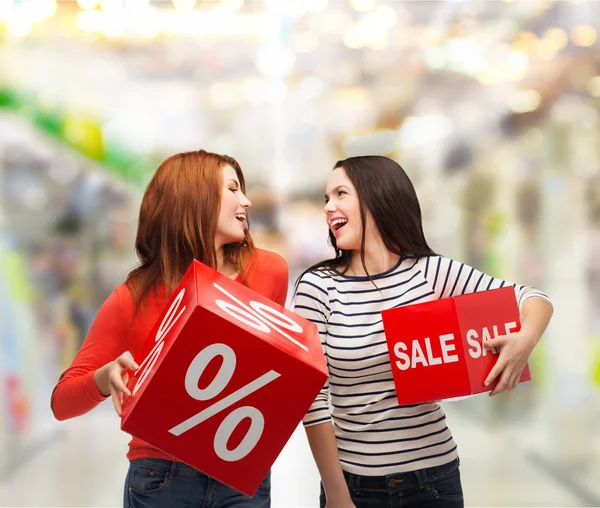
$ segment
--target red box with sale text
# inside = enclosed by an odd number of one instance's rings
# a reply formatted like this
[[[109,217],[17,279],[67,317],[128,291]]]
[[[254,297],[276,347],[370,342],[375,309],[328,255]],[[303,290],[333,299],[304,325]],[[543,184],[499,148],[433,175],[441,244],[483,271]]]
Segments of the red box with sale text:
[[[506,287],[382,311],[382,317],[399,405],[415,404],[471,395],[492,390],[498,381],[498,377],[489,387],[484,386],[485,380],[498,359],[498,351],[484,347],[481,340],[520,331],[520,317],[513,287]],[[528,366],[526,365],[519,382],[531,380]]]
[[[121,429],[214,478],[249,496],[253,495],[327,379],[327,368],[316,326],[246,287],[194,260],[135,360],[139,367],[127,384],[133,395],[124,402]]]

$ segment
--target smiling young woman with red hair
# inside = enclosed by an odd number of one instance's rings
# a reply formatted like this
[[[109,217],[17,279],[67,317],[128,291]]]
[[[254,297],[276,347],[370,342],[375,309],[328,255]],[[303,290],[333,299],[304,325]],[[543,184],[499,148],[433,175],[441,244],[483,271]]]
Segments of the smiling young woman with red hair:
[[[156,171],[145,192],[141,205],[135,248],[141,263],[129,273],[126,281],[115,289],[100,309],[85,341],[69,368],[62,375],[52,395],[51,405],[56,419],[63,420],[85,414],[111,395],[116,412],[120,414],[123,395],[129,395],[126,372],[137,368],[129,355],[135,355],[144,342],[191,262],[196,259],[281,305],[285,304],[288,285],[288,270],[286,262],[275,253],[255,248],[247,227],[247,212],[251,205],[245,194],[245,181],[239,164],[230,157],[200,150],[175,155],[165,160]],[[242,507],[270,507],[270,478],[269,474],[253,497],[249,498],[169,456],[141,440],[134,438],[129,443],[130,468],[125,482],[124,507],[162,507],[177,508],[181,506]]]

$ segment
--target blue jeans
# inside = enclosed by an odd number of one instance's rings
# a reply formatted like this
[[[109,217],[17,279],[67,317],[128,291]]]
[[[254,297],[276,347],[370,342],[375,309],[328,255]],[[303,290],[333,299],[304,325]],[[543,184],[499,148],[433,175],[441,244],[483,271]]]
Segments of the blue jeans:
[[[384,476],[364,476],[343,472],[351,495],[356,508],[418,508],[433,507],[464,508],[464,501],[459,469],[459,460],[455,460],[443,465],[406,473],[401,473]],[[326,504],[326,497],[321,484],[320,507],[324,508]]]
[[[181,462],[173,462],[161,459],[140,459],[130,461],[129,471],[126,477],[124,495],[124,508],[253,508],[257,507],[270,508],[270,471],[252,498],[248,497],[195,469]]]

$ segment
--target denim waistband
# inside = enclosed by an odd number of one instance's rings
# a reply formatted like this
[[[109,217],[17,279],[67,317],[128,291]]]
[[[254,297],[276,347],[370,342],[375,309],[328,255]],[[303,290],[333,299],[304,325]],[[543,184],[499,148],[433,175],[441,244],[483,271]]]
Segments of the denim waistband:
[[[416,487],[424,488],[429,483],[447,475],[459,467],[460,462],[458,457],[452,461],[442,465],[403,473],[398,473],[382,476],[367,476],[350,473],[345,471],[343,472],[351,492],[356,492],[360,490],[366,490],[383,492],[404,490]]]
[[[176,476],[204,476],[204,473],[182,462],[156,458],[147,458],[143,459],[136,459],[129,461],[132,468],[146,468],[166,472],[169,478]]]

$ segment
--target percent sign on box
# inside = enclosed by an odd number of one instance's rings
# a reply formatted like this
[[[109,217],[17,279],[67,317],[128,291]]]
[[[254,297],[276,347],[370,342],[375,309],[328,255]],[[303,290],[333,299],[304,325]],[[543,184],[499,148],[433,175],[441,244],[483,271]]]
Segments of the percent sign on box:
[[[139,356],[142,360],[133,380],[133,397],[124,407],[122,429],[248,495],[253,494],[326,380],[327,370],[316,327],[304,319],[198,262],[193,262],[164,315]],[[246,429],[242,437],[237,428]],[[241,424],[245,421],[249,422],[248,428]]]
[[[235,371],[236,361],[235,351],[225,344],[212,344],[200,352],[193,361],[186,374],[185,384],[187,393],[196,400],[203,401],[211,400],[220,395],[230,381]],[[214,450],[221,459],[228,461],[235,461],[245,457],[253,450],[262,435],[264,427],[264,417],[260,410],[251,406],[242,406],[228,413],[220,425],[214,440]],[[209,418],[225,410],[279,377],[280,373],[271,370],[250,383],[218,401],[168,431],[178,436],[195,427]],[[208,363],[218,356],[222,357],[223,363],[216,376],[208,387],[204,389],[198,388],[198,382]],[[227,444],[237,425],[245,418],[250,418],[251,424],[246,435],[240,444],[233,450],[227,449]]]
[[[189,366],[185,378],[185,387],[189,396],[198,401],[208,401],[220,395],[231,380],[235,371],[237,358],[233,349],[225,344],[218,343],[210,345],[198,353]],[[229,413],[220,426],[215,436],[214,445],[215,452],[221,459],[229,461],[239,460],[247,455],[256,445],[262,434],[264,427],[264,415],[257,409],[250,406],[242,406]],[[250,301],[250,308],[215,282],[213,286],[232,301],[216,300],[217,305],[231,316],[262,332],[269,333],[274,330],[299,347],[307,351],[306,346],[279,329],[277,325],[291,331],[303,333],[302,327],[288,317],[267,305],[254,301]],[[279,377],[281,373],[271,370],[255,380],[169,430],[172,434],[179,436],[209,418],[227,409],[247,396]],[[137,392],[147,377],[164,346],[163,339],[180,317],[187,307],[179,310],[185,291],[184,287],[176,297],[160,326],[157,335],[157,344],[135,374],[139,377],[133,392]],[[245,437],[235,450],[229,450],[226,444],[236,428],[245,418],[250,418],[251,424]],[[198,383],[210,362],[220,356],[223,363],[210,385],[202,389],[198,387]]]

